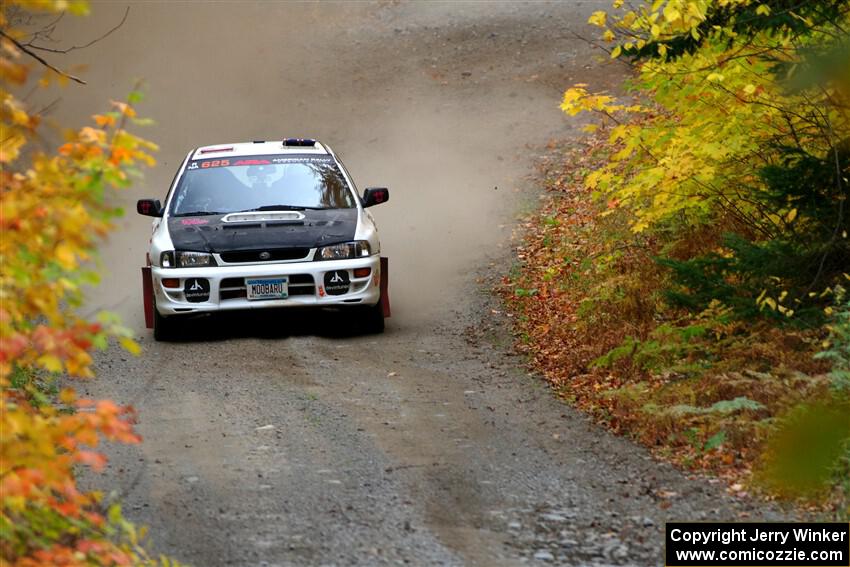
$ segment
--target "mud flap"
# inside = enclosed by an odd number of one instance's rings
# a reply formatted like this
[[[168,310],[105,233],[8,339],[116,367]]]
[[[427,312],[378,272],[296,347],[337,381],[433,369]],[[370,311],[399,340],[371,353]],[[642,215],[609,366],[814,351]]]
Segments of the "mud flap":
[[[154,317],[152,273],[151,266],[141,267],[142,273],[143,301],[145,324],[146,328],[153,328],[154,322]]]
[[[381,277],[380,284],[381,298],[381,302],[384,318],[391,316],[390,302],[388,292],[388,257],[380,257]]]

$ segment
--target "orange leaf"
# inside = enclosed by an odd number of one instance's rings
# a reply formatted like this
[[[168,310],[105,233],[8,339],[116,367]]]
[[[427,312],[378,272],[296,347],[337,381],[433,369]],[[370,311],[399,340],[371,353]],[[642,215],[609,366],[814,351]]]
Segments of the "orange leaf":
[[[116,123],[115,117],[110,115],[93,115],[93,118],[98,126],[102,128],[107,127],[113,127]]]
[[[107,462],[107,458],[102,454],[92,451],[79,451],[76,456],[76,461],[89,466],[97,472],[102,471]]]

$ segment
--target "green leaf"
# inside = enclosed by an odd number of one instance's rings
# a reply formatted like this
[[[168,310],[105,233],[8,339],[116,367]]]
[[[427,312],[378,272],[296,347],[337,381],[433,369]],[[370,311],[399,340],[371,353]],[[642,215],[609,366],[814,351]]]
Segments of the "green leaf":
[[[703,450],[707,452],[711,451],[721,446],[726,440],[726,435],[725,431],[720,431],[708,439],[703,446]]]

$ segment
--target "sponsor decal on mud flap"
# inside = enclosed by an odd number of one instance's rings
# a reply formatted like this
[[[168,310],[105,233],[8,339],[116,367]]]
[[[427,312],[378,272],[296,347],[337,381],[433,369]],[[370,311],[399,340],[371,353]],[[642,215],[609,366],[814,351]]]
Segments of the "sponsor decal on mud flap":
[[[204,302],[209,300],[210,294],[210,285],[208,279],[196,278],[189,278],[185,280],[184,289],[184,293],[188,302]]]
[[[328,295],[341,295],[347,293],[350,287],[350,278],[347,270],[337,270],[335,271],[327,272],[324,277],[324,287]]]

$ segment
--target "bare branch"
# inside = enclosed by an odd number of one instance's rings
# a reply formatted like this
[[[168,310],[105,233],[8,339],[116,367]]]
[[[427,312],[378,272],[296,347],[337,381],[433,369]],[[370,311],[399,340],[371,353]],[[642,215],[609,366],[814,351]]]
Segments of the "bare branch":
[[[42,38],[47,40],[51,40],[50,34],[55,30],[56,26],[64,17],[66,13],[65,11],[62,11],[56,19],[31,34],[31,39],[27,43],[29,46],[35,39]]]
[[[8,40],[25,53],[49,69],[71,80],[84,85],[88,83],[80,78],[63,71],[51,64],[38,54],[33,52],[26,46],[7,34],[4,30],[0,29],[0,35]]]
[[[101,41],[123,26],[128,16],[131,7],[128,5],[122,18],[119,23],[102,35],[83,45],[73,46],[63,49],[50,48],[33,44],[37,37],[33,38],[26,46],[32,49],[53,53],[61,54],[65,54],[75,50],[87,48]]]

